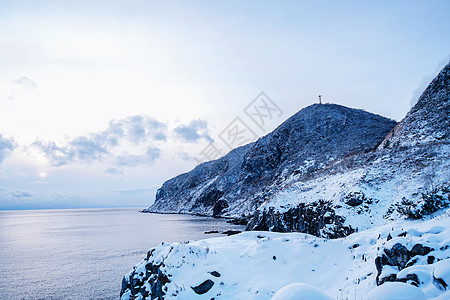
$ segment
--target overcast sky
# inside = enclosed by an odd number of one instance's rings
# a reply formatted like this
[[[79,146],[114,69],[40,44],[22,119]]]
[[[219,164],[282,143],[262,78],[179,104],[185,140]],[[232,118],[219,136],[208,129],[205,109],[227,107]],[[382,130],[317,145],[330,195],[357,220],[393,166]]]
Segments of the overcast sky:
[[[340,1],[34,1],[0,0],[0,209],[126,206],[147,206],[152,203],[156,189],[167,179],[189,170],[212,155],[211,148],[226,153],[229,148],[267,133],[300,109],[317,101],[317,94],[323,95],[323,101],[359,108],[398,120],[404,117],[419,94],[450,57],[449,21],[450,1]],[[259,101],[271,105],[273,114],[262,127],[246,113]],[[246,139],[226,141],[226,129],[240,125],[252,133]]]

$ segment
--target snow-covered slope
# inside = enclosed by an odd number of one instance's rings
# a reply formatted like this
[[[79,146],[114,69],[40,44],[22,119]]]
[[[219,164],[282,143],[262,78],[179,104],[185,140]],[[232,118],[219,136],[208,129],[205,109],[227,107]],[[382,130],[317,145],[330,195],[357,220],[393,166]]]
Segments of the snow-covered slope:
[[[303,109],[282,124],[272,132],[253,143],[234,150],[220,159],[202,164],[191,171],[165,182],[156,195],[155,203],[145,211],[165,213],[191,213],[208,215],[239,216],[251,213],[273,194],[276,192],[290,174],[306,174],[319,169],[344,156],[371,150],[376,148],[387,134],[397,123],[392,120],[360,110],[333,104],[315,104]]]
[[[181,243],[163,244],[149,251],[147,257],[125,276],[123,280],[121,296],[123,300],[134,299],[152,299],[160,296],[166,299],[256,299],[260,300],[271,299],[278,290],[291,283],[302,283],[314,287],[315,291],[311,288],[294,289],[297,295],[319,295],[317,289],[322,292],[323,299],[328,299],[325,295],[334,299],[423,299],[450,299],[450,292],[447,288],[450,283],[450,211],[426,222],[401,220],[342,238],[330,240],[299,233],[247,232],[234,236]],[[404,298],[394,297],[397,292],[401,292],[403,297],[409,295],[413,298]],[[377,295],[390,295],[391,298],[377,298]],[[294,292],[292,287],[284,293]],[[377,284],[385,283],[378,288]]]

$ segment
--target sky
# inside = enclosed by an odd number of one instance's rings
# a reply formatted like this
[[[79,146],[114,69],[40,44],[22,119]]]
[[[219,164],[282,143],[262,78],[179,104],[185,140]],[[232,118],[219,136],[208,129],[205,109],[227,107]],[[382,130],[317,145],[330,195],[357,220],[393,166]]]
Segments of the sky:
[[[268,133],[300,109],[317,102],[319,93],[324,101],[362,109],[400,121],[404,117],[428,83],[450,59],[450,38],[449,1],[305,1],[47,1],[0,1],[0,209],[21,209],[134,206],[147,207],[153,202],[156,190],[168,179],[190,170],[203,161],[216,158],[233,148]],[[232,139],[231,130],[248,133],[244,138]]]

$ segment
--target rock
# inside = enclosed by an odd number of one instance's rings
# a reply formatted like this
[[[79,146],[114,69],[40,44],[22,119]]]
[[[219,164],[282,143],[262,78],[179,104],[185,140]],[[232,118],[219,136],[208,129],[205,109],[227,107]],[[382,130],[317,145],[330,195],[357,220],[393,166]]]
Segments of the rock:
[[[211,271],[213,272],[209,272],[212,276],[217,277],[221,277],[221,274],[220,273],[216,271]]]
[[[435,249],[429,248],[431,247],[424,246],[421,244],[416,244],[412,247],[410,255],[413,256],[419,255],[422,256],[426,255],[430,252],[434,250]]]
[[[229,207],[228,202],[224,200],[220,200],[216,202],[213,208],[213,216],[215,217],[221,214],[224,209]],[[221,192],[221,196],[223,193],[224,192]]]
[[[448,284],[442,279],[440,278],[436,278],[433,274],[433,284],[439,289],[443,291],[447,290],[447,288]]]
[[[209,231],[204,232],[204,234],[215,234],[219,233],[219,231],[213,230]]]
[[[208,279],[206,280],[200,284],[194,287],[191,287],[194,291],[197,294],[201,295],[206,293],[213,287],[214,283],[212,280]]]
[[[377,285],[381,285],[386,282],[395,282],[397,281],[397,277],[396,274],[392,274],[388,275],[378,280]]]
[[[401,282],[408,283],[413,285],[417,287],[420,285],[420,281],[417,275],[415,274],[407,274],[405,278],[397,278],[397,280],[395,281]]]
[[[355,231],[351,226],[344,226],[345,218],[336,214],[334,206],[331,203],[323,201],[318,201],[310,204],[300,203],[298,206],[281,213],[271,208],[268,210],[256,211],[253,217],[247,226],[246,230],[266,231],[285,232],[299,232],[306,233],[325,238],[338,238],[347,236]]]
[[[243,216],[241,217],[235,218],[228,221],[226,222],[228,223],[236,225],[247,225],[250,219],[249,217]]]
[[[378,273],[376,279],[377,285],[381,285],[387,281],[396,281],[407,282],[415,285],[419,285],[419,280],[416,274],[409,274],[404,278],[396,278],[393,276],[394,274],[381,278],[379,277],[382,273],[383,266],[390,266],[397,267],[399,271],[412,266],[418,262],[416,258],[412,259],[413,257],[418,256],[425,256],[435,249],[430,248],[419,243],[415,244],[409,252],[406,247],[400,243],[396,243],[389,249],[384,249],[382,254],[375,259],[375,265]],[[433,263],[435,258],[432,256],[427,257],[427,261],[429,264]]]
[[[410,259],[411,257],[410,253],[406,247],[399,243],[396,243],[390,250],[386,249],[385,250],[386,253],[388,257],[390,257],[391,261],[393,262],[395,266],[398,266],[399,270],[402,270]]]
[[[222,232],[222,234],[227,234],[225,235],[229,236],[241,233],[241,231],[235,230],[230,230]]]
[[[120,294],[120,297],[122,297],[122,296],[129,287],[129,283],[128,282],[125,278],[126,277],[123,277],[122,282]]]
[[[360,192],[351,192],[345,196],[344,202],[348,205],[354,207],[362,204],[366,198],[365,197],[364,193]]]
[[[165,293],[163,289],[166,284],[170,282],[169,278],[160,270],[162,263],[156,264],[152,261],[145,263],[145,273],[141,271],[138,275],[135,269],[128,275],[123,278],[122,282],[122,286],[120,294],[121,298],[124,294],[132,295],[126,299],[133,299],[138,296],[143,298],[138,299],[147,299],[151,292],[151,299],[163,300]],[[152,249],[144,260],[144,261],[148,261],[155,249]],[[150,290],[147,290],[147,286],[148,286]]]

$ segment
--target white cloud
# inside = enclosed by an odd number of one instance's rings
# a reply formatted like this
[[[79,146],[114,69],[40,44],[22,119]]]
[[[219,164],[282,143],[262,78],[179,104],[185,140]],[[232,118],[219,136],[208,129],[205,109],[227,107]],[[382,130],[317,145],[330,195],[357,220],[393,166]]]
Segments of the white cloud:
[[[182,140],[182,141],[189,142],[193,143],[203,139],[209,142],[213,142],[213,138],[209,135],[208,130],[208,125],[206,120],[196,119],[197,120],[192,120],[189,124],[185,125],[181,125],[177,126],[174,130],[175,136]]]
[[[159,157],[160,150],[156,146],[150,147],[147,145],[166,140],[166,134],[167,128],[166,124],[150,117],[145,115],[137,115],[118,120],[114,120],[110,121],[107,129],[77,137],[62,145],[58,145],[53,141],[45,141],[37,140],[31,145],[43,153],[52,166],[61,166],[75,161],[88,163],[96,161],[109,161],[114,165],[135,167],[142,164],[147,165],[153,162]],[[119,149],[131,145],[135,149],[146,148],[141,154],[130,154]]]

